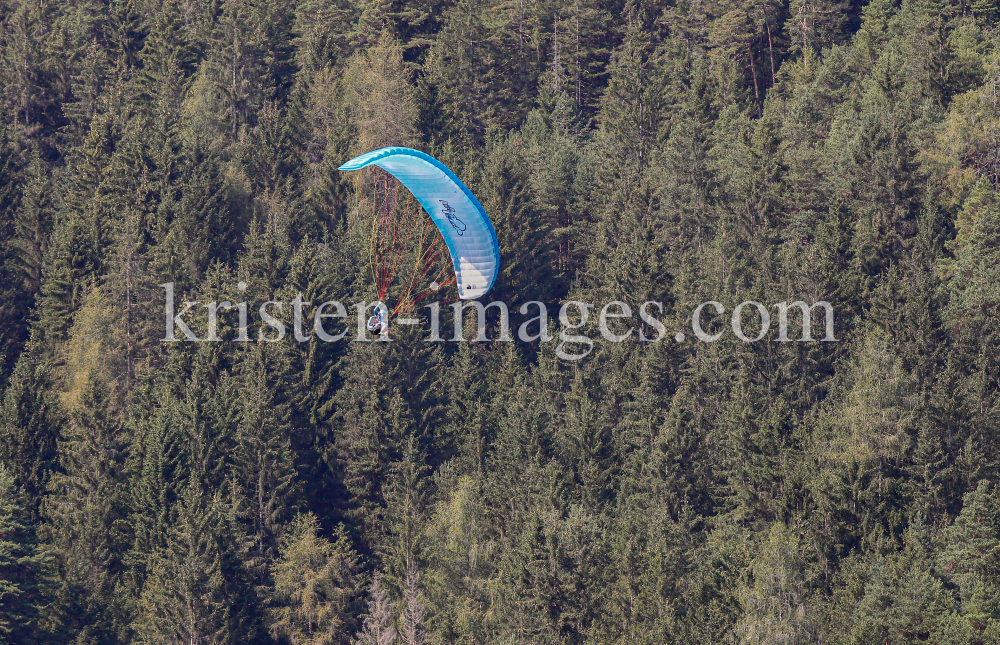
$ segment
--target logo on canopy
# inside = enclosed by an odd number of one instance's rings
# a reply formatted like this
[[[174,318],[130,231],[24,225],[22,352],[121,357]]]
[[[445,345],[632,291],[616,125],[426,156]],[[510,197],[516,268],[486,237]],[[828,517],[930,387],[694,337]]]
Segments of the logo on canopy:
[[[459,236],[462,236],[467,227],[465,223],[458,217],[455,210],[447,201],[439,199],[439,201],[442,205],[442,212]]]

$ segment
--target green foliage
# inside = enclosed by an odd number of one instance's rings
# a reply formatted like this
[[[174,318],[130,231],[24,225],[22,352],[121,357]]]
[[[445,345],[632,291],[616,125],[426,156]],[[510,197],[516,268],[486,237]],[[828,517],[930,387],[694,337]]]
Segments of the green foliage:
[[[52,591],[51,577],[53,565],[51,556],[40,542],[37,535],[37,524],[32,521],[32,514],[24,504],[24,499],[16,485],[14,475],[0,462],[0,642],[13,645],[36,642],[44,638],[45,628],[42,616]]]
[[[310,514],[297,516],[290,524],[282,541],[280,557],[276,558],[272,567],[274,586],[271,595],[274,606],[270,609],[272,634],[294,645],[331,645],[350,642],[346,635],[353,621],[349,611],[358,586],[356,575],[356,557],[345,534],[340,533],[334,543],[320,535],[316,517]]]
[[[53,388],[51,371],[46,363],[33,356],[31,348],[20,355],[4,395],[3,407],[0,413],[0,458],[15,477],[32,510],[37,513],[50,476],[57,460],[57,445],[61,416]]]
[[[1000,640],[1000,447],[1000,181],[996,1],[854,1],[448,0],[168,0],[0,1],[0,570],[0,643],[297,644],[553,643],[991,643]],[[497,229],[503,265],[491,296],[509,305],[515,337],[524,302],[624,302],[636,314],[645,300],[666,331],[636,323],[623,343],[601,340],[596,309],[582,331],[595,341],[590,355],[576,363],[558,358],[559,337],[535,342],[426,342],[423,329],[392,326],[392,342],[319,342],[309,321],[322,302],[373,299],[351,207],[357,186],[336,168],[351,156],[385,145],[417,146],[444,160],[479,197]],[[693,308],[710,299],[725,305],[725,322],[739,302],[831,302],[837,342],[693,341],[689,332]],[[164,283],[171,283],[198,337],[207,337],[206,302],[247,303],[250,333],[237,342],[238,308],[219,311],[219,342],[163,343]],[[307,342],[294,342],[292,305],[276,313],[288,331],[281,343],[262,339],[255,312],[267,300],[300,303]],[[788,335],[802,331],[794,311]],[[445,302],[442,336],[452,320]]]

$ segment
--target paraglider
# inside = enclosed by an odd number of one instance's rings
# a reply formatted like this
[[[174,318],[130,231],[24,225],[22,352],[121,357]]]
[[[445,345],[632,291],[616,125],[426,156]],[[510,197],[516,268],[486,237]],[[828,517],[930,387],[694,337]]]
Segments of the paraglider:
[[[358,156],[339,167],[340,171],[357,171],[375,166],[375,172],[367,176],[360,172],[355,180],[359,219],[369,226],[367,238],[373,281],[381,301],[385,302],[392,289],[395,306],[378,321],[369,320],[369,329],[374,324],[387,325],[389,317],[414,308],[417,302],[439,288],[454,285],[460,299],[474,299],[486,294],[494,284],[500,268],[499,246],[493,225],[480,202],[452,171],[434,157],[413,149],[401,147],[387,147]],[[421,206],[412,205],[407,197],[397,190],[401,184]],[[433,287],[421,288],[427,277]]]

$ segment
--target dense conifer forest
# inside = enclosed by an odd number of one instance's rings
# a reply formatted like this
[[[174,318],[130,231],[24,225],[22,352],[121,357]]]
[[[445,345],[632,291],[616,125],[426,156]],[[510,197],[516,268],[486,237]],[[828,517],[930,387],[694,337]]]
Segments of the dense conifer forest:
[[[992,0],[381,0],[0,0],[0,643],[97,645],[733,644],[1000,643],[1000,12]],[[173,283],[178,301],[290,302],[301,292],[308,316],[323,300],[373,300],[366,257],[351,234],[355,185],[337,167],[353,156],[389,144],[421,149],[446,162],[480,199],[495,224],[504,265],[488,300],[549,302],[553,341],[426,343],[426,329],[393,327],[391,342],[261,342],[253,314],[250,342],[233,342],[233,313],[220,316],[223,342],[164,342],[165,283]],[[712,344],[691,338],[691,315],[699,303],[783,302],[828,301],[836,314],[836,342],[744,342],[730,333]],[[577,362],[558,358],[556,311],[565,301],[662,303],[660,340],[608,342],[588,326],[593,351]],[[205,336],[203,309],[189,321]]]

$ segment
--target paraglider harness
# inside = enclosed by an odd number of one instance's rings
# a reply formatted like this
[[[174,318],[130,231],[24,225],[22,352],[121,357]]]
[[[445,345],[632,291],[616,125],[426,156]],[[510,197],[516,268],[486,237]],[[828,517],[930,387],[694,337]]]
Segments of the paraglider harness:
[[[374,314],[368,319],[367,328],[370,333],[386,334],[388,327],[388,323],[381,307],[376,307]]]

